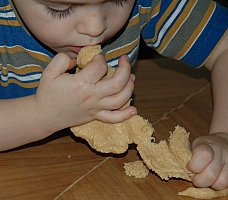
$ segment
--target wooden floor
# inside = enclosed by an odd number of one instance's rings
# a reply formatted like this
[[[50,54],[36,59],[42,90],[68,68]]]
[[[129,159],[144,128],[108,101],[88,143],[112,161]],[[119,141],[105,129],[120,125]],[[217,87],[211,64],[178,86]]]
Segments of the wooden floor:
[[[181,197],[177,196],[177,192],[185,189],[190,184],[181,180],[162,181],[156,175],[152,173],[145,179],[136,179],[126,176],[123,169],[123,163],[140,159],[133,144],[125,155],[107,155],[97,153],[93,150],[82,140],[73,136],[69,130],[64,130],[45,140],[11,151],[5,152],[0,154],[0,200],[49,200],[53,199],[60,200],[111,200],[148,200],[173,200],[180,199],[187,200],[192,198]],[[185,127],[191,134],[191,139],[201,135],[207,134],[211,118],[212,110],[212,104],[208,71],[202,70],[193,70],[180,63],[159,57],[156,57],[150,60],[143,60],[139,61],[136,69],[136,74],[137,78],[134,99],[134,104],[137,106],[139,114],[151,122],[156,130],[154,136],[159,139],[164,139],[168,137],[170,131],[178,124]]]

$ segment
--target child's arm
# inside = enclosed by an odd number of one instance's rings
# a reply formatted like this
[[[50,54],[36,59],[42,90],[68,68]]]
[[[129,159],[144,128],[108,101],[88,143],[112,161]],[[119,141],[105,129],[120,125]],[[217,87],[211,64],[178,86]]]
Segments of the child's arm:
[[[119,67],[113,77],[108,79],[102,79],[107,70],[107,66],[104,57],[100,55],[96,56],[92,62],[77,74],[70,74],[65,72],[73,66],[72,60],[64,54],[58,54],[50,63],[44,71],[36,94],[31,96],[16,99],[0,100],[0,151],[6,150],[12,148],[34,141],[44,138],[57,131],[67,127],[78,125],[88,122],[95,119],[111,123],[123,121],[136,113],[136,108],[131,106],[122,110],[117,110],[128,102],[132,94],[134,86],[134,77],[131,73],[131,67],[129,62],[122,56],[119,61]]]
[[[193,178],[193,182],[196,186],[201,187],[211,187],[218,190],[223,189],[228,187],[228,36],[227,32],[216,50],[211,56],[205,65],[211,72],[213,97],[214,108],[213,109],[213,115],[209,135],[197,138],[192,145],[193,155],[188,165],[188,168],[197,174]]]

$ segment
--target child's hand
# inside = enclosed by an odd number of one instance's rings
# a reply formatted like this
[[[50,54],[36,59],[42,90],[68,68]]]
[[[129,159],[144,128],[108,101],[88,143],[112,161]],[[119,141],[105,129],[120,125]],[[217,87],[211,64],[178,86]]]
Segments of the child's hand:
[[[97,55],[90,64],[89,64],[82,70],[75,74],[66,73],[67,70],[73,67],[75,63],[66,55],[60,53],[54,58],[43,72],[39,87],[36,94],[35,100],[40,111],[47,119],[51,126],[56,126],[57,130],[68,127],[85,123],[97,119],[106,122],[114,123],[123,121],[136,113],[136,108],[131,106],[122,110],[117,110],[119,109],[128,102],[131,97],[134,87],[134,76],[131,72],[131,66],[124,56],[119,59],[119,67],[113,77],[104,79],[103,78],[107,71],[107,65],[103,55]]]
[[[228,133],[217,133],[216,134],[212,134],[195,139],[192,144],[193,154],[191,159],[188,164],[187,168],[196,174],[192,180],[194,185],[198,187],[211,187],[217,190],[224,189],[228,187]]]

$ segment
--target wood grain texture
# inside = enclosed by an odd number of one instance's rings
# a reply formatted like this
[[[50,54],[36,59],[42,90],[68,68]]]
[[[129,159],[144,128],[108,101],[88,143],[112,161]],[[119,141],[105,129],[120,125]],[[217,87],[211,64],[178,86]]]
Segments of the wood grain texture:
[[[142,200],[152,199],[159,200],[187,200],[192,198],[181,197],[177,196],[177,192],[183,190],[192,184],[185,181],[179,180],[163,181],[152,172],[146,179],[136,179],[125,175],[123,167],[124,162],[134,161],[140,159],[134,145],[130,146],[129,151],[122,155],[101,154],[94,151],[83,141],[71,135],[68,130],[64,130],[45,140],[12,151],[1,153],[0,160],[0,200],[28,200],[32,199],[39,200],[49,200],[53,199],[62,200],[107,200],[105,199]],[[156,56],[153,60],[142,60],[137,63],[136,74],[137,79],[135,88],[134,103],[138,109],[138,113],[146,118],[154,125],[155,131],[154,135],[158,140],[167,138],[170,130],[173,130],[176,125],[179,124],[191,132],[191,140],[198,136],[207,134],[211,118],[212,110],[212,105],[210,88],[209,75],[206,70],[192,70],[180,63]],[[220,200],[225,200],[225,198],[220,198]]]

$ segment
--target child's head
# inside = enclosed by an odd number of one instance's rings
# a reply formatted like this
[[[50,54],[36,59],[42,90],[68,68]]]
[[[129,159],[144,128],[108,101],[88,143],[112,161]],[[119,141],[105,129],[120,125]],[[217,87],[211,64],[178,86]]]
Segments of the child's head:
[[[103,43],[111,38],[120,31],[122,27],[126,24],[134,4],[134,0],[28,0],[14,0],[15,5],[23,21],[31,32],[42,42],[49,47],[57,52],[63,52],[72,57],[76,55],[78,50],[77,46],[85,46]]]

